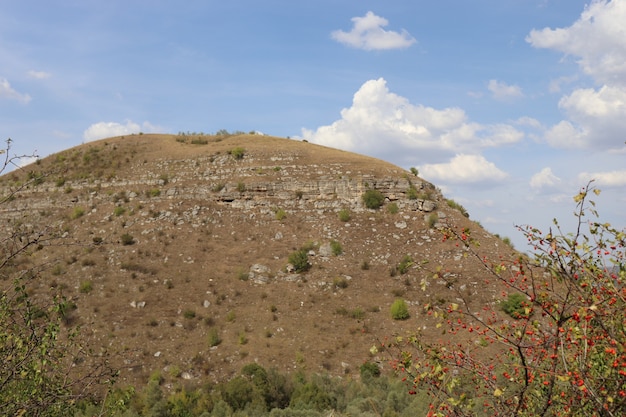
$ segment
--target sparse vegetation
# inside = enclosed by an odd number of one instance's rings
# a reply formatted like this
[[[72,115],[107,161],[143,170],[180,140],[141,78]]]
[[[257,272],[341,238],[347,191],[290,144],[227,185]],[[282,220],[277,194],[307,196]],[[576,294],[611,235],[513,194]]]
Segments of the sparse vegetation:
[[[449,207],[459,211],[463,216],[469,218],[469,214],[463,206],[455,201],[451,199],[447,199],[446,202]]]
[[[131,235],[127,233],[126,233],[121,236],[121,241],[124,246],[133,245],[135,242],[134,237]]]
[[[409,268],[413,266],[414,265],[414,261],[412,259],[410,255],[405,255],[399,264],[398,263],[397,269],[400,274],[405,274],[408,272]]]
[[[341,209],[338,214],[339,220],[343,222],[347,222],[350,221],[351,217],[351,213],[349,209],[343,208],[345,209]]]
[[[85,214],[85,212],[84,208],[80,207],[75,207],[72,212],[71,217],[71,219],[77,219],[81,217]]]
[[[331,240],[330,245],[332,253],[334,256],[338,256],[342,254],[343,253],[343,249],[341,243],[335,240]]]
[[[91,281],[89,280],[84,280],[83,282],[82,280],[79,286],[79,292],[87,294],[91,292],[93,289],[93,285]]]
[[[399,208],[397,204],[397,203],[394,202],[388,205],[387,204],[387,209],[388,213],[392,214],[396,214],[399,212]]]
[[[308,271],[311,266],[308,259],[308,251],[304,249],[299,250],[294,252],[289,256],[288,260],[290,264],[294,267],[295,271],[299,273]]]
[[[236,160],[240,160],[244,158],[245,153],[245,149],[241,147],[236,147],[227,152]]]
[[[385,199],[384,195],[380,191],[373,189],[369,189],[363,194],[362,199],[364,204],[366,208],[371,209],[379,209],[383,204]]]
[[[391,316],[394,320],[407,320],[410,316],[406,302],[402,299],[396,299],[392,304],[390,308]]]
[[[285,210],[281,208],[280,208],[276,210],[275,215],[276,220],[281,221],[285,219],[287,215]]]
[[[432,212],[434,213],[430,213],[427,218],[427,225],[429,229],[431,229],[435,227],[439,220],[437,213]]]

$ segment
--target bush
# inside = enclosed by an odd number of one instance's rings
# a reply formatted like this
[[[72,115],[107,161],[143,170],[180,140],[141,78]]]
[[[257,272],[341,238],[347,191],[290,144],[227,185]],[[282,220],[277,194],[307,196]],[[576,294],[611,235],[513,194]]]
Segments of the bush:
[[[236,160],[240,160],[244,158],[245,153],[245,149],[241,147],[236,147],[227,152]]]
[[[126,233],[121,236],[121,241],[123,245],[133,245],[135,242],[134,237],[131,235],[127,233]]]
[[[408,272],[409,268],[414,265],[414,263],[412,259],[409,255],[405,255],[401,262],[397,265],[397,270],[400,274],[404,274]]]
[[[275,215],[276,220],[282,221],[283,220],[286,218],[286,213],[284,209],[280,208],[276,210]]]
[[[412,185],[411,184],[406,193],[408,199],[414,200],[418,198],[418,192],[414,185]]]
[[[427,218],[427,224],[430,229],[434,228],[437,223],[439,219],[437,213],[431,213]]]
[[[396,214],[399,212],[399,208],[397,204],[395,202],[388,205],[387,208],[388,213],[392,214]]]
[[[93,289],[93,285],[91,281],[87,280],[85,281],[81,281],[80,285],[79,286],[79,292],[84,293],[86,294],[91,292]]]
[[[340,210],[338,214],[339,220],[343,222],[347,222],[351,219],[351,215],[350,210],[343,208],[345,209]]]
[[[290,264],[292,264],[296,272],[301,273],[299,272],[304,272],[310,269],[311,265],[308,260],[308,251],[304,249],[301,249],[295,252],[294,252],[289,256],[288,260]]]
[[[213,327],[209,330],[208,335],[208,343],[210,347],[214,347],[219,345],[222,341],[220,336],[219,333],[218,329]]]
[[[330,245],[332,253],[334,256],[338,256],[342,254],[343,252],[342,246],[340,242],[333,240],[331,240]]]
[[[334,287],[342,289],[344,289],[348,287],[348,280],[344,277],[338,277],[334,279],[333,282]]]
[[[81,207],[75,207],[71,215],[72,220],[73,219],[77,219],[83,216],[85,212],[83,208]]]
[[[519,293],[511,293],[507,298],[507,299],[500,304],[502,310],[510,316],[515,319],[528,318],[531,313],[531,306],[527,299],[523,294]]]
[[[381,373],[381,371],[379,367],[376,363],[370,362],[364,362],[360,367],[360,373],[361,379],[365,379],[375,377],[379,377]]]
[[[116,216],[120,216],[126,212],[125,208],[121,206],[116,206],[114,209],[114,215]]]
[[[595,203],[589,199],[600,192],[589,183],[574,198],[575,203],[573,232],[564,231],[556,218],[546,233],[529,225],[519,228],[533,250],[533,256],[513,255],[508,259],[481,248],[467,230],[447,229],[445,234],[484,267],[485,279],[512,292],[495,309],[491,302],[479,309],[469,304],[468,297],[456,298],[459,304],[451,303],[437,325],[443,334],[458,335],[435,343],[422,344],[417,332],[399,341],[397,362],[414,384],[411,391],[427,390],[432,415],[567,416],[626,416],[626,349],[626,335],[624,328],[626,266],[625,261],[626,229],[615,227],[599,219]],[[473,348],[459,340],[475,341]],[[516,320],[500,314],[500,308]]]
[[[406,302],[402,299],[396,299],[392,304],[390,311],[391,313],[391,317],[395,320],[407,320],[410,316]]]
[[[449,207],[457,210],[465,217],[469,218],[469,214],[464,207],[460,204],[451,199],[447,199],[446,202]]]
[[[362,200],[366,208],[371,209],[376,209],[380,208],[383,204],[385,199],[384,195],[378,190],[370,189],[365,192],[362,197]]]

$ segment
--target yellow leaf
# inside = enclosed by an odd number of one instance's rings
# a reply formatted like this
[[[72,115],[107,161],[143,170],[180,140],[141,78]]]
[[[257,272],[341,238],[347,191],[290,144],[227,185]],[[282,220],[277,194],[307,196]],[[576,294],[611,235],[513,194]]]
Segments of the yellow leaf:
[[[498,388],[497,387],[494,391],[493,395],[496,397],[498,397],[502,395],[503,393],[503,391]]]
[[[596,195],[600,195],[601,191],[600,189],[594,189],[593,191]]]
[[[451,308],[454,312],[455,311],[458,309],[459,305],[456,303],[451,303]]]

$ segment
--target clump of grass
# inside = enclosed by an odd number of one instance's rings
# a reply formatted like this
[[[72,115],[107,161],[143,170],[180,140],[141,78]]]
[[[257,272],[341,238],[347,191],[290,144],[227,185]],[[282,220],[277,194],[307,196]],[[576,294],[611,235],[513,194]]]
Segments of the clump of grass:
[[[219,345],[222,341],[217,328],[214,327],[209,330],[208,335],[208,343],[210,347],[214,347]]]
[[[183,312],[183,317],[187,319],[192,319],[196,317],[196,313],[195,311],[191,309],[188,309]]]
[[[288,260],[290,264],[292,264],[296,272],[300,273],[301,272],[305,272],[310,269],[311,265],[308,260],[308,250],[303,248],[294,252],[289,256]]]
[[[451,199],[449,199],[445,201],[449,207],[457,210],[465,217],[469,218],[469,214],[465,208],[460,204]]]
[[[339,220],[343,222],[348,222],[351,218],[351,213],[349,209],[343,208],[345,209],[341,209],[338,214]]]
[[[235,312],[231,310],[231,311],[228,312],[226,316],[226,320],[229,322],[231,322],[235,321],[236,317],[236,316]]]
[[[439,219],[437,214],[435,213],[431,213],[427,218],[427,224],[430,229],[434,228],[437,223]]]
[[[392,304],[390,310],[392,319],[397,320],[407,320],[410,316],[406,302],[402,299],[396,299]]]
[[[127,233],[126,233],[121,236],[121,241],[123,245],[133,245],[135,242],[134,237],[131,235]]]
[[[245,153],[245,149],[241,147],[236,147],[232,149],[227,152],[236,160],[240,160],[244,158]]]
[[[90,293],[93,289],[93,285],[91,281],[87,280],[83,281],[81,281],[79,285],[79,292],[86,294]]]
[[[408,271],[410,267],[414,265],[414,263],[410,255],[405,255],[399,264],[398,263],[397,269],[400,274],[406,274]]]
[[[71,219],[77,219],[83,216],[85,212],[84,208],[80,207],[75,207],[71,215]]]
[[[280,208],[276,210],[275,215],[276,220],[281,221],[285,219],[287,215],[284,209]]]
[[[392,214],[396,214],[399,212],[399,208],[397,204],[395,202],[388,205],[387,208],[388,213]]]
[[[334,256],[338,256],[342,254],[343,253],[343,249],[341,243],[335,240],[331,240],[330,245],[332,253]]]
[[[114,209],[114,215],[119,217],[120,216],[124,214],[126,210],[124,207],[120,206],[116,206]]]
[[[349,283],[347,279],[344,277],[336,277],[335,279],[334,277],[333,283],[334,287],[338,288],[343,289],[347,288]]]
[[[238,183],[236,188],[238,192],[242,193],[246,191],[246,187],[245,183],[240,181]]]

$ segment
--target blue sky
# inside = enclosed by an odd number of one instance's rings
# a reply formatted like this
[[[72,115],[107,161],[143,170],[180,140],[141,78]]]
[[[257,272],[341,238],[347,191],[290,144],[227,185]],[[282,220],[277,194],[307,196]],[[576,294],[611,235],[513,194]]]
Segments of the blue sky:
[[[169,1],[160,0],[48,1],[23,0],[0,2],[0,136],[14,139],[13,153],[37,153],[42,157],[93,139],[136,132],[216,131],[222,129],[261,132],[313,142],[377,157],[407,168],[416,166],[422,175],[462,205],[490,231],[511,237],[518,248],[524,249],[523,241],[514,224],[546,226],[555,215],[567,222],[573,209],[571,196],[592,177],[603,191],[599,208],[604,219],[622,227],[626,219],[626,0],[598,1],[560,0],[440,0],[435,2],[344,0],[306,2],[293,0]]]

